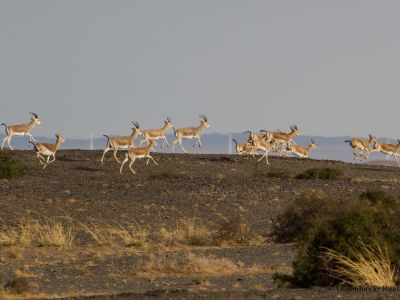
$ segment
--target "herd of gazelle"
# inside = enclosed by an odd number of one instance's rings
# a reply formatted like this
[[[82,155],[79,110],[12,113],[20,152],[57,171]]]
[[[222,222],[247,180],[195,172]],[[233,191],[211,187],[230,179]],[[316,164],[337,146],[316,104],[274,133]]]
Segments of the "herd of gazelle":
[[[185,139],[191,139],[195,140],[193,147],[202,145],[200,135],[203,129],[210,127],[206,115],[200,115],[201,118],[200,123],[197,127],[187,127],[175,129],[169,117],[164,121],[163,127],[154,129],[141,130],[138,122],[133,122],[132,133],[128,136],[115,137],[111,138],[107,135],[103,135],[107,138],[107,144],[101,159],[102,165],[106,153],[111,150],[117,162],[121,164],[120,171],[121,174],[125,164],[130,160],[129,167],[132,173],[137,173],[133,170],[132,166],[136,159],[147,158],[147,165],[151,159],[158,166],[151,154],[157,144],[157,140],[163,139],[161,149],[164,145],[169,146],[166,134],[169,129],[173,129],[176,138],[173,142],[172,147],[172,153],[177,142],[184,153],[188,153],[181,142]],[[269,151],[276,152],[281,156],[284,151],[288,157],[289,153],[302,158],[308,158],[310,154],[316,147],[315,141],[312,139],[307,147],[302,147],[294,142],[293,138],[299,134],[298,126],[293,125],[290,132],[272,131],[262,130],[259,132],[253,132],[247,131],[250,137],[245,141],[239,144],[234,138],[233,141],[236,146],[236,151],[240,156],[245,154],[255,156],[261,151],[264,154],[257,160],[260,161],[264,158],[269,165],[268,156]],[[3,140],[1,147],[2,151],[6,142],[11,150],[14,150],[10,143],[13,136],[29,136],[29,143],[33,145],[38,160],[43,166],[43,170],[48,165],[56,160],[55,155],[60,146],[65,140],[60,134],[56,134],[56,140],[55,144],[45,143],[37,143],[30,131],[36,126],[41,124],[37,113],[30,113],[32,116],[30,122],[26,124],[10,125],[2,124],[5,128],[6,135]],[[388,144],[378,141],[376,137],[370,134],[368,140],[364,140],[357,138],[345,141],[349,143],[353,150],[354,159],[362,160],[368,158],[370,153],[375,152],[380,152],[389,155],[394,156],[399,167],[400,165],[400,138],[397,144]],[[118,159],[117,154],[118,150],[126,150],[125,159],[122,162]],[[139,142],[139,147],[136,147],[135,141],[140,135],[144,138]],[[147,142],[147,146],[141,146]]]
[[[278,131],[272,131],[262,130],[258,132],[245,131],[249,133],[249,138],[244,142],[239,144],[234,138],[233,141],[236,146],[236,152],[241,155],[246,154],[254,156],[260,151],[264,154],[257,160],[260,161],[265,157],[266,163],[269,164],[268,158],[268,154],[270,151],[279,153],[280,156],[284,152],[288,155],[290,153],[298,157],[304,158],[308,158],[312,150],[316,149],[315,141],[312,139],[310,143],[306,148],[294,143],[293,138],[299,134],[298,126],[294,125],[290,127],[291,131],[289,133]]]
[[[400,167],[400,154],[397,152],[400,152],[400,139],[397,139],[397,144],[391,144],[383,143],[377,140],[376,136],[369,134],[369,140],[363,140],[358,138],[354,138],[350,140],[346,140],[345,142],[349,143],[353,150],[354,159],[362,160],[368,158],[370,153],[375,152],[380,152],[384,154],[389,155],[394,157],[396,161],[398,166]]]

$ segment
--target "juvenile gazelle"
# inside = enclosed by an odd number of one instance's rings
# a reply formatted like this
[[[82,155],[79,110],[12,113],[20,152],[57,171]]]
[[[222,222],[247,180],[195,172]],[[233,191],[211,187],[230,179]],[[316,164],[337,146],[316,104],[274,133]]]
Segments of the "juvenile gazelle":
[[[36,142],[36,141],[30,132],[36,125],[40,125],[42,123],[39,119],[37,113],[29,113],[33,116],[28,124],[11,125],[9,126],[3,123],[1,125],[5,126],[6,133],[6,137],[4,138],[2,143],[1,150],[3,150],[4,145],[7,140],[8,145],[11,150],[14,150],[11,145],[10,143],[13,136],[29,136],[29,141],[31,142],[32,140]]]
[[[240,144],[234,139],[231,140],[235,143],[235,147],[236,151],[239,155],[248,154],[253,156],[257,154],[258,151],[256,146],[251,142],[253,141],[245,141],[244,143],[240,143]]]
[[[130,159],[129,167],[133,174],[137,174],[136,173],[132,168],[132,166],[136,159],[147,158],[148,158],[146,165],[148,165],[150,158],[158,167],[158,164],[150,154],[152,150],[157,144],[158,143],[154,140],[150,140],[149,145],[145,147],[137,148],[132,148],[128,150],[125,156],[125,158],[120,168],[120,173],[122,173],[122,170],[125,163]]]
[[[43,169],[45,169],[47,165],[48,165],[56,160],[55,155],[61,144],[61,143],[66,142],[65,141],[64,137],[59,134],[56,134],[56,142],[55,144],[45,143],[35,143],[31,141],[29,141],[34,147],[35,152],[37,157],[39,161],[43,166]],[[44,156],[48,158],[46,160]],[[52,160],[50,160],[50,157],[52,157]]]
[[[353,138],[350,140],[346,140],[345,142],[349,143],[350,146],[353,150],[354,159],[356,159],[360,160],[368,158],[370,151],[374,149],[369,146],[372,142],[376,141],[376,137],[370,134],[369,135],[369,140],[364,140],[357,138]]]
[[[400,150],[400,139],[397,139],[398,143],[396,144],[388,144],[382,143],[375,139],[373,142],[373,151],[380,152],[389,155],[394,156],[399,167],[400,167],[400,161],[399,163],[400,154],[398,153]]]
[[[172,152],[174,152],[174,148],[176,143],[180,143],[179,144],[183,152],[188,153],[184,148],[182,144],[182,140],[185,139],[196,139],[196,143],[192,146],[194,147],[198,144],[200,148],[201,144],[200,133],[204,128],[209,128],[210,126],[207,118],[204,114],[199,116],[203,119],[200,120],[200,125],[197,127],[190,127],[184,128],[174,129],[174,131],[176,138],[173,143]]]
[[[165,134],[170,128],[174,128],[170,118],[168,116],[167,118],[164,122],[164,126],[162,128],[156,129],[148,129],[143,131],[143,140],[140,141],[140,146],[145,142],[150,142],[148,141],[153,140],[164,139],[164,141],[162,145],[161,146],[162,149],[165,143],[169,148],[169,145],[166,137]]]
[[[127,136],[110,138],[106,135],[104,135],[107,139],[107,144],[106,148],[103,153],[101,160],[101,164],[103,164],[104,157],[106,153],[110,150],[114,150],[114,156],[118,163],[121,163],[116,155],[118,150],[123,149],[127,149],[131,147],[135,147],[134,140],[140,135],[142,135],[142,131],[141,131],[138,123],[136,122],[132,122],[134,126],[132,129],[132,132],[130,136]]]
[[[317,147],[314,140],[312,138],[311,141],[309,145],[306,148],[294,143],[288,144],[286,150],[287,151],[298,157],[303,158],[308,158],[310,153],[317,148]]]

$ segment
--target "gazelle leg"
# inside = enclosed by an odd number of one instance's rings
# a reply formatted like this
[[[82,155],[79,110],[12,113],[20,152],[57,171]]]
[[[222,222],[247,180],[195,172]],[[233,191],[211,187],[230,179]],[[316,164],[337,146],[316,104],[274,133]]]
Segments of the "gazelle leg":
[[[3,150],[3,148],[6,141],[8,137],[9,136],[5,136],[2,143],[1,148],[2,152]]]
[[[169,147],[169,146],[167,138],[164,136],[164,141],[163,146],[165,142],[167,146],[168,149]]]
[[[174,153],[174,149],[175,145],[178,141],[178,139],[177,139],[173,141],[172,148],[172,153]]]
[[[151,155],[146,156],[149,158],[158,166],[158,164]]]
[[[259,162],[264,158],[265,154],[265,152],[261,157],[261,158],[256,161]]]
[[[104,151],[101,159],[101,164],[103,164],[103,162],[105,155],[108,151],[112,149],[112,148],[107,147]]]
[[[49,162],[49,164],[54,162],[56,159],[54,154],[52,154],[53,159]]]
[[[45,163],[45,158],[38,153],[36,155],[39,161],[42,165]]]
[[[30,137],[30,141],[32,141],[33,140],[36,144],[37,141],[36,140],[31,133],[26,134]]]
[[[7,143],[10,149],[10,150],[14,150],[12,146],[11,145],[11,140],[12,136],[7,136]]]
[[[117,154],[118,148],[115,148],[114,151],[114,155],[113,155],[119,164],[120,163],[121,163],[116,154]]]
[[[193,137],[193,140],[195,140],[195,144],[194,142],[193,147],[197,146],[198,142],[199,142],[199,138],[197,137]]]
[[[195,147],[197,145],[199,145],[200,148],[202,144],[201,145],[201,141],[200,136],[197,136],[196,139],[196,143],[192,146]]]
[[[398,166],[400,167],[400,163],[398,157],[399,155],[398,154],[394,154],[394,156],[396,160]]]
[[[188,153],[188,151],[183,147],[182,140],[179,140],[179,143],[180,147],[184,153]]]
[[[132,173],[135,174],[137,173],[132,169],[132,166],[134,162],[136,159],[137,158],[135,158],[131,159],[131,162],[129,163],[129,167]]]
[[[47,156],[47,159],[45,164],[44,165],[43,170],[44,170],[49,162],[50,156]]]
[[[121,165],[120,169],[120,173],[122,174],[122,170],[125,163],[129,160],[129,159],[127,154],[124,160]]]

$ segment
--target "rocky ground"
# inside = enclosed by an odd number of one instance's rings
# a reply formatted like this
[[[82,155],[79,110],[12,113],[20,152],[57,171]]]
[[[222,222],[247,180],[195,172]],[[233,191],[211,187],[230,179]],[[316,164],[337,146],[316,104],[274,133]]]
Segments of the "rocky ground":
[[[56,161],[43,171],[32,151],[16,151],[11,154],[26,166],[26,175],[20,178],[0,180],[1,233],[14,242],[5,246],[4,237],[0,236],[0,283],[4,288],[0,295],[5,299],[79,298],[98,299],[138,299],[158,297],[162,299],[215,298],[331,299],[336,298],[370,299],[399,298],[400,291],[361,292],[322,288],[304,290],[279,288],[272,282],[273,272],[289,272],[295,253],[293,245],[274,243],[271,237],[272,221],[298,195],[305,191],[319,190],[333,197],[356,197],[368,188],[380,187],[400,198],[400,168],[387,166],[350,164],[334,161],[271,157],[269,165],[249,156],[221,155],[153,154],[159,166],[141,161],[135,163],[136,175],[132,174],[126,164],[123,174],[119,174],[119,164],[109,155],[104,165],[100,165],[101,151],[66,150],[58,152]],[[58,222],[75,237],[69,246],[47,245],[37,241],[39,233],[33,234],[30,241],[22,243],[21,228],[27,229],[26,220],[35,220],[50,227]],[[295,175],[309,168],[322,166],[343,169],[345,176],[340,180],[308,180],[294,179]],[[245,242],[216,242],[211,236],[217,236],[224,225],[236,222],[244,226],[246,235]],[[99,235],[111,229],[133,228],[147,234],[134,243],[125,243],[126,239],[101,241]],[[177,230],[191,230],[189,226],[202,228],[204,240],[188,241],[176,237]],[[267,177],[270,170],[286,172],[291,177],[287,179]],[[193,265],[187,269],[185,262]]]

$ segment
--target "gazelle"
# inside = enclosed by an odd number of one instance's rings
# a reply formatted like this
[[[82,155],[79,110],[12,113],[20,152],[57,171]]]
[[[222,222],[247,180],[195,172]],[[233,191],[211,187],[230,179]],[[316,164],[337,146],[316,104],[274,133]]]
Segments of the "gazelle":
[[[354,159],[362,160],[363,159],[367,159],[371,150],[374,150],[369,145],[375,141],[377,141],[375,136],[369,134],[369,140],[364,140],[357,138],[353,138],[350,140],[346,140],[345,142],[349,143],[350,147],[352,147],[353,151]]]
[[[277,150],[280,156],[281,154],[282,156],[282,151],[286,151],[287,145],[291,143],[293,138],[298,135],[299,135],[299,131],[297,125],[294,125],[290,126],[291,131],[289,133],[278,131],[271,131],[270,134],[271,139],[273,139],[277,141]]]
[[[29,136],[29,141],[31,142],[32,140],[36,142],[36,141],[30,132],[36,125],[40,125],[42,123],[39,119],[37,114],[31,112],[29,113],[33,116],[28,124],[11,125],[9,126],[3,123],[1,125],[5,126],[6,133],[6,137],[4,138],[2,143],[1,150],[3,150],[4,145],[7,140],[8,145],[11,150],[14,150],[11,145],[10,143],[13,136]]]
[[[309,145],[306,148],[294,143],[288,144],[286,150],[287,151],[298,157],[303,158],[308,158],[310,153],[317,148],[317,147],[314,140],[312,138],[311,141]]]
[[[254,141],[256,142],[260,140],[264,140],[266,137],[268,133],[268,131],[264,130],[259,131],[261,132],[256,132],[248,131],[242,132],[245,133],[249,133],[249,136],[248,141]]]
[[[37,143],[30,141],[29,141],[34,147],[35,152],[37,157],[39,161],[43,166],[43,169],[45,169],[47,165],[48,165],[56,160],[55,155],[61,144],[61,143],[66,142],[65,141],[64,137],[59,134],[56,134],[56,142],[55,144],[45,143]],[[43,156],[47,157],[47,159],[46,160]],[[50,157],[52,157],[52,160],[50,160]]]
[[[257,154],[258,151],[256,145],[255,147],[251,141],[245,141],[244,143],[240,143],[240,144],[234,139],[232,139],[236,146],[235,147],[236,151],[239,155],[248,154],[253,156]]]
[[[158,164],[150,154],[152,150],[157,144],[158,143],[154,140],[150,140],[149,145],[145,147],[137,148],[132,148],[128,150],[125,156],[125,158],[120,168],[120,172],[122,175],[122,170],[125,163],[130,159],[129,167],[133,174],[137,174],[136,173],[132,168],[132,166],[136,159],[147,158],[148,158],[146,165],[148,165],[150,158],[158,167]]]
[[[192,146],[194,147],[198,144],[200,148],[201,146],[200,132],[205,128],[209,128],[210,126],[207,117],[204,115],[200,115],[201,119],[200,121],[200,125],[197,127],[190,127],[184,128],[174,129],[174,133],[176,137],[176,139],[173,143],[172,152],[174,152],[174,148],[176,143],[180,143],[179,144],[183,152],[188,153],[184,148],[182,144],[182,140],[185,139],[196,139],[196,143]]]
[[[271,138],[268,132],[267,137],[268,138],[255,142],[254,140],[254,144],[258,151],[259,150],[264,152],[264,153],[260,159],[258,159],[258,163],[259,162],[265,157],[266,161],[268,165],[270,164],[268,160],[268,152],[272,150],[273,148],[277,146],[278,141],[274,139],[271,139]]]
[[[140,135],[142,135],[142,131],[141,131],[138,123],[136,122],[132,122],[134,126],[132,129],[132,132],[130,136],[117,137],[113,138],[109,138],[109,136],[105,135],[104,135],[107,139],[107,144],[106,148],[103,153],[101,160],[101,164],[103,164],[104,157],[106,153],[110,150],[114,151],[113,157],[114,156],[118,163],[121,163],[118,158],[116,154],[119,149],[127,149],[131,147],[135,147],[134,140]]]
[[[394,156],[399,167],[400,167],[400,161],[399,163],[400,154],[398,153],[400,150],[400,139],[397,139],[398,143],[396,144],[388,144],[382,143],[377,140],[376,140],[372,143],[374,144],[373,148],[373,151],[380,152],[389,155]]]
[[[163,139],[165,140],[161,146],[162,149],[165,143],[169,148],[169,145],[166,137],[165,134],[170,128],[174,128],[170,118],[168,116],[167,118],[164,122],[164,126],[162,128],[158,129],[152,129],[144,130],[143,133],[143,140],[140,141],[140,146],[145,142],[150,142],[150,140],[154,140]]]

